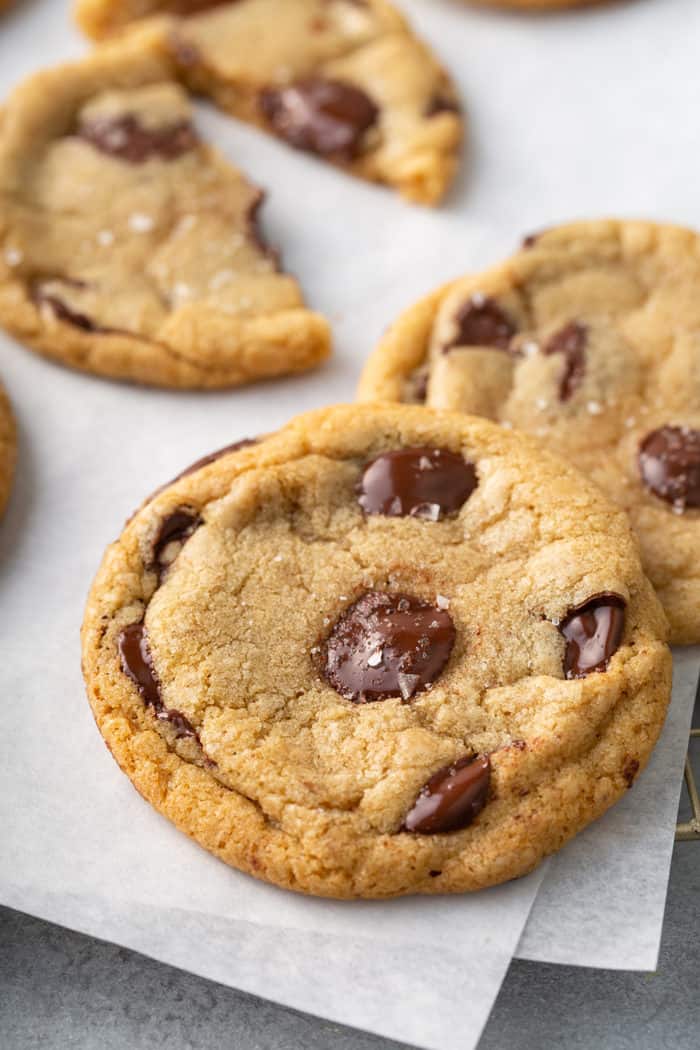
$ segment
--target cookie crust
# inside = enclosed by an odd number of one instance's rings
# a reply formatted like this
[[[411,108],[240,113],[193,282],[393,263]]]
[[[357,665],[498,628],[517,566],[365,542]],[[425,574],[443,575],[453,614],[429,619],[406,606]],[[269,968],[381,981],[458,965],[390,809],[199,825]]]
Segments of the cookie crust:
[[[671,625],[671,641],[678,644],[700,643],[700,569],[696,555],[700,538],[700,508],[664,502],[642,482],[638,455],[645,436],[664,426],[700,429],[700,312],[697,306],[700,290],[700,236],[687,229],[644,222],[604,220],[571,224],[537,234],[521,252],[485,273],[464,277],[442,287],[405,312],[389,330],[366,365],[359,388],[360,400],[415,400],[418,380],[426,387],[427,405],[473,412],[529,432],[584,471],[628,512],[642,551],[643,564],[660,597]],[[498,347],[454,346],[457,313],[474,296],[499,304],[516,328],[510,354]],[[572,346],[556,348],[548,341],[573,321],[587,329],[587,344],[576,367]]]
[[[112,754],[143,796],[187,834],[235,868],[296,891],[339,898],[473,891],[523,874],[614,803],[646,762],[663,722],[670,691],[670,655],[663,641],[664,617],[640,566],[625,517],[579,475],[522,435],[507,433],[487,421],[404,406],[341,406],[304,415],[262,443],[230,453],[176,482],[142,507],[107,552],[89,596],[82,633],[84,674],[95,720]],[[455,639],[448,663],[431,686],[412,696],[357,704],[339,694],[318,667],[333,627],[368,587],[437,604],[454,623]],[[416,446],[444,447],[473,461],[480,482],[460,511],[441,520],[362,514],[355,491],[365,463],[386,450]],[[423,784],[466,752],[490,756],[489,799],[469,827],[439,835],[402,831]],[[566,681],[562,663],[563,637],[555,626],[572,606],[611,590],[627,605],[624,635],[605,672]],[[157,718],[120,662],[120,637],[143,620],[163,706]],[[169,551],[165,576],[153,568],[165,524],[183,507],[198,524],[178,549]]]
[[[160,386],[201,388],[233,386],[266,377],[305,370],[320,363],[330,352],[330,331],[326,320],[306,308],[296,281],[278,270],[276,258],[262,243],[254,220],[263,195],[216,151],[198,139],[185,93],[171,78],[172,69],[154,47],[123,47],[104,47],[89,58],[36,74],[16,89],[2,113],[0,135],[0,323],[23,343],[65,364],[100,375]]]

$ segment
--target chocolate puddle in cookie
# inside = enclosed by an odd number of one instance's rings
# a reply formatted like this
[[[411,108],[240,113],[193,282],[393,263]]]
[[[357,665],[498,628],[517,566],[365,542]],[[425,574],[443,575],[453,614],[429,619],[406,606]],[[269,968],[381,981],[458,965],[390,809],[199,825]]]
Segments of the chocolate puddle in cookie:
[[[585,373],[585,350],[587,342],[587,327],[575,321],[568,324],[551,337],[543,349],[544,355],[562,354],[564,359],[564,367],[559,386],[559,398],[561,402],[567,402],[581,382]]]
[[[162,700],[160,684],[153,662],[144,620],[123,628],[117,642],[122,670],[136,685],[145,704],[152,709],[157,719],[172,724],[178,738],[193,738],[201,749],[201,743],[197,731],[185,716],[175,709],[167,708]],[[163,519],[152,545],[152,554],[148,569],[157,573],[159,587],[167,569],[172,565],[186,542],[204,522],[194,508],[180,507],[173,511]],[[204,757],[206,764],[213,765],[205,753]]]
[[[624,632],[626,603],[622,597],[613,593],[604,593],[592,597],[576,608],[571,610],[557,627],[566,641],[566,645],[563,668],[567,679],[580,678],[592,673],[605,671],[611,658],[619,647]]]
[[[445,449],[424,447],[415,447],[396,450],[380,454],[365,467],[358,488],[358,502],[367,515],[382,515],[391,517],[410,516],[436,521],[459,510],[477,487],[478,481],[475,466],[460,455]]]
[[[161,696],[160,685],[153,664],[144,623],[140,622],[126,627],[119,633],[118,642],[121,665],[124,672],[135,684],[146,705],[151,708],[158,719],[172,725],[178,738],[193,738],[199,743],[198,734],[187,718],[176,710],[167,708],[164,704]]]
[[[173,160],[198,146],[199,139],[191,122],[184,120],[162,127],[145,128],[134,114],[127,113],[120,116],[95,117],[79,122],[76,135],[103,153],[131,164],[142,164],[154,158]]]
[[[448,612],[412,595],[368,591],[345,610],[321,646],[320,669],[322,676],[341,696],[355,703],[364,703],[399,697],[406,702],[432,685],[444,669],[450,657],[456,636],[454,624]]]
[[[471,346],[490,347],[506,351],[509,350],[511,341],[517,330],[516,324],[493,298],[476,293],[458,310],[455,319],[457,330],[455,336],[447,345],[443,346],[443,353],[453,348]]]
[[[464,756],[435,773],[420,792],[413,807],[406,816],[402,830],[422,834],[439,834],[459,830],[471,824],[484,807],[489,792],[491,767],[488,755]]]
[[[341,81],[309,76],[285,87],[264,89],[260,96],[260,107],[273,131],[295,148],[350,161],[360,150],[365,133],[378,121],[379,110],[365,92],[353,85]]]
[[[687,508],[700,508],[700,431],[685,427],[667,425],[649,433],[641,443],[638,458],[640,476],[646,487],[662,500],[672,504],[675,510],[682,512]]]

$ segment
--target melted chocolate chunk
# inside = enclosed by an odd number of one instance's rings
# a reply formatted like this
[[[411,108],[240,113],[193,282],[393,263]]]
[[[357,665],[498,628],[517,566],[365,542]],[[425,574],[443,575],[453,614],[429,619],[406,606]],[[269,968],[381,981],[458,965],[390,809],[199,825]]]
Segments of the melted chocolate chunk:
[[[365,467],[358,489],[358,501],[365,513],[396,517],[407,516],[426,518],[435,521],[460,509],[478,485],[475,467],[461,456],[445,449],[422,447],[396,450],[379,455]]]
[[[320,667],[322,675],[341,696],[356,703],[366,703],[399,696],[406,702],[429,687],[439,676],[448,662],[455,640],[455,627],[448,613],[414,596],[369,591],[346,609],[321,647]]]
[[[621,596],[611,593],[603,593],[593,597],[580,606],[570,611],[558,627],[566,642],[563,667],[567,679],[581,678],[591,673],[605,671],[611,658],[618,649],[624,632],[626,602]]]
[[[623,768],[622,773],[624,779],[627,785],[628,789],[631,788],[639,771],[640,763],[636,758],[628,757]]]
[[[118,643],[122,670],[136,685],[146,705],[151,708],[157,718],[172,725],[178,737],[190,737],[198,739],[196,731],[187,718],[176,710],[166,708],[162,700],[159,682],[153,664],[144,623],[140,622],[125,627],[120,633]]]
[[[90,332],[100,332],[105,330],[100,327],[89,317],[85,314],[75,311],[70,308],[57,296],[50,294],[45,294],[38,290],[36,297],[38,302],[47,304],[58,319],[74,326],[82,330]]]
[[[457,332],[452,341],[443,348],[444,353],[455,346],[472,346],[489,347],[508,351],[512,339],[517,330],[515,322],[505,313],[494,299],[476,293],[460,308],[456,315]]]
[[[268,245],[260,225],[261,218],[260,213],[266,198],[265,191],[258,190],[248,209],[246,217],[248,235],[261,252],[271,261],[278,273],[280,269],[280,254],[278,250],[272,248]]]
[[[567,401],[579,385],[585,373],[585,350],[587,342],[587,327],[575,321],[568,324],[553,335],[543,349],[544,355],[562,354],[564,359],[564,367],[559,386],[559,399],[563,402]]]
[[[163,520],[158,533],[154,541],[151,567],[157,571],[159,578],[172,563],[184,544],[202,523],[202,519],[194,510],[185,507],[176,509]]]
[[[473,822],[485,805],[490,785],[490,760],[488,755],[466,756],[443,768],[433,775],[421,791],[405,819],[403,830],[421,834],[440,834],[463,829]]]
[[[310,77],[280,88],[266,88],[260,95],[260,106],[272,129],[294,147],[324,156],[335,156],[341,159],[351,159],[359,152],[365,133],[377,122],[379,110],[372,100],[359,88],[345,82],[317,77]]]
[[[663,500],[672,504],[678,511],[700,507],[700,430],[684,427],[667,425],[649,433],[641,443],[638,458],[640,475],[646,487]]]
[[[160,128],[144,128],[132,113],[117,117],[98,117],[80,122],[77,132],[78,136],[88,142],[101,152],[133,164],[141,164],[155,157],[172,160],[195,148],[199,141],[190,121],[182,121]]]

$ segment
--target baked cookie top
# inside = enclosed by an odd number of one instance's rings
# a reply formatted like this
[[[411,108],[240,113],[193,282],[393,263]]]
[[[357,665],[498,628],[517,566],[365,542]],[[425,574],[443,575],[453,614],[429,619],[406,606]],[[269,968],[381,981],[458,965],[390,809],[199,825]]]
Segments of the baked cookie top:
[[[149,50],[107,47],[87,59],[37,74],[17,88],[7,103],[0,122],[0,323],[25,343],[50,356],[87,371],[151,384],[179,387],[221,387],[308,368],[327,357],[330,339],[327,321],[305,308],[297,281],[280,271],[276,255],[266,248],[255,221],[263,194],[198,136],[184,89],[170,79],[168,62]]]
[[[700,643],[700,262],[700,238],[690,230],[639,222],[599,221],[562,226],[528,239],[523,250],[497,268],[449,284],[405,313],[390,330],[367,365],[360,386],[361,399],[424,400],[430,406],[476,413],[535,434],[543,444],[582,470],[628,513],[642,549],[642,560],[670,620],[672,642]]]
[[[4,389],[0,383],[0,516],[4,511],[8,501],[14,473],[16,457],[16,427],[9,399]]]
[[[185,3],[175,0],[78,0],[76,14],[81,27],[95,38],[129,27],[128,38],[156,35],[181,76],[194,90],[211,95],[222,108],[279,136],[296,148],[308,151],[365,178],[389,184],[411,199],[432,205],[443,196],[454,174],[462,131],[460,109],[452,82],[428,48],[416,38],[403,16],[384,0],[241,0],[219,3]],[[163,17],[134,22],[149,13],[161,13]]]
[[[582,476],[525,437],[476,418],[391,405],[335,407],[304,415],[260,443],[230,452],[181,477],[141,508],[106,554],[89,597],[83,629],[83,662],[88,691],[98,726],[117,761],[146,799],[195,839],[230,864],[285,887],[318,895],[373,897],[472,890],[521,875],[614,802],[644,765],[663,722],[671,683],[663,613],[641,568],[626,518]]]

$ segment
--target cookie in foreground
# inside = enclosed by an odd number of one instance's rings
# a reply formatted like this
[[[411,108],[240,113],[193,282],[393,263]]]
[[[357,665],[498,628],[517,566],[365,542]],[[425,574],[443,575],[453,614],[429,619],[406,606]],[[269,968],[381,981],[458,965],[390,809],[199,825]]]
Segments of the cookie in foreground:
[[[173,483],[144,505],[107,552],[89,596],[82,633],[84,674],[96,722],[113,756],[146,800],[199,843],[235,868],[296,891],[340,898],[471,891],[522,875],[614,803],[644,766],[662,726],[671,688],[664,616],[640,565],[626,517],[578,473],[527,438],[480,419],[404,406],[340,406],[303,415],[273,436],[223,455]]]
[[[689,230],[643,222],[602,220],[565,225],[526,239],[524,249],[492,270],[455,280],[406,311],[390,329],[367,364],[359,389],[364,400],[424,401],[429,406],[478,414],[526,431],[588,475],[628,513],[641,547],[644,569],[657,590],[671,625],[672,643],[700,643],[700,236]]]
[[[415,201],[432,205],[442,199],[454,176],[464,126],[453,82],[429,48],[416,37],[406,19],[386,0],[243,0],[213,4],[184,4],[175,0],[78,0],[76,16],[85,33],[98,39],[116,32],[134,42],[154,34],[179,75],[192,90],[212,97],[223,109],[277,136],[295,148],[304,150],[366,179],[388,184]]]
[[[171,79],[170,65],[153,50],[107,47],[84,60],[39,73],[17,88],[6,103],[0,128],[0,324],[25,344],[70,366],[101,375],[168,387],[225,387],[310,368],[328,356],[330,341],[328,322],[305,307],[297,281],[280,271],[276,255],[265,246],[256,221],[263,194],[218,153],[199,139],[185,91]]]

